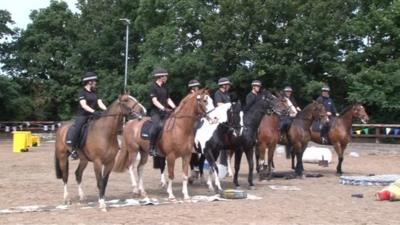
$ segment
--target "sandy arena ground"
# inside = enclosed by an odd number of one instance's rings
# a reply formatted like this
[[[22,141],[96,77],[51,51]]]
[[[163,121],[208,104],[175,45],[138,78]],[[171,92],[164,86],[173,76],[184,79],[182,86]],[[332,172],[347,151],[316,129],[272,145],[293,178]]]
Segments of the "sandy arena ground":
[[[0,215],[0,224],[400,224],[400,202],[385,202],[375,201],[374,193],[382,188],[378,186],[360,186],[342,185],[334,172],[337,161],[335,153],[334,160],[327,169],[314,164],[305,164],[305,172],[321,173],[324,177],[286,180],[282,179],[275,179],[271,181],[255,181],[256,189],[248,192],[262,198],[262,200],[241,200],[205,203],[191,203],[150,206],[139,206],[120,208],[112,208],[106,213],[96,209],[79,209],[77,187],[73,173],[77,165],[77,160],[70,163],[70,172],[69,191],[73,201],[72,209],[56,212],[40,212]],[[31,148],[30,152],[16,154],[12,152],[12,144],[11,139],[0,139],[0,209],[18,206],[39,205],[57,205],[62,203],[63,193],[62,181],[55,178],[54,163],[54,143],[45,142],[39,147]],[[366,144],[354,144],[347,149],[343,167],[346,175],[389,174],[400,173],[400,146],[389,146]],[[130,180],[127,172],[120,174],[112,172],[106,194],[107,199],[132,198]],[[145,173],[145,187],[151,198],[166,198],[167,194],[160,186],[159,172],[151,168],[153,162],[149,161]],[[83,177],[84,188],[89,201],[97,201],[97,190],[93,171],[93,167],[90,163]],[[278,171],[289,171],[290,163],[282,154],[277,154],[274,160]],[[188,188],[191,195],[211,195],[205,185],[198,182]],[[182,198],[181,189],[180,159],[176,169],[178,177],[174,184],[174,192],[177,198]],[[242,159],[242,169],[240,173],[240,181],[242,185],[242,189],[247,190],[247,161]],[[287,185],[299,187],[300,191],[271,190],[267,185]],[[223,187],[228,188],[232,187],[231,178],[224,178]],[[354,198],[350,196],[354,193],[363,193],[365,198]],[[352,157],[348,155],[352,151],[358,152],[360,157]]]

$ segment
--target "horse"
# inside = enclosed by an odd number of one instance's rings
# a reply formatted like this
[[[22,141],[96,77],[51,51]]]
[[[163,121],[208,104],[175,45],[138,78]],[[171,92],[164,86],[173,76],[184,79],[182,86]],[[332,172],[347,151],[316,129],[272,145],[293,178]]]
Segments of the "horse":
[[[297,114],[292,123],[288,131],[288,139],[286,147],[287,156],[292,156],[292,168],[294,168],[297,176],[302,176],[304,169],[302,161],[303,154],[308,144],[311,139],[310,128],[313,122],[317,120],[321,120],[324,124],[329,121],[326,111],[322,103],[314,101],[309,104],[301,111]],[[294,161],[296,155],[297,161],[295,169],[294,167]]]
[[[265,157],[266,149],[268,149],[268,159],[266,167],[267,173],[270,179],[272,176],[272,169],[274,166],[273,159],[277,143],[282,143],[281,138],[281,132],[280,128],[281,124],[281,117],[290,115],[293,111],[293,107],[289,107],[286,100],[280,95],[278,95],[278,99],[280,99],[285,105],[287,110],[282,113],[286,115],[281,115],[275,112],[268,114],[264,115],[260,123],[257,136],[257,149],[256,160],[258,164],[257,171],[259,172],[260,168],[265,169]]]
[[[159,140],[157,146],[166,157],[168,169],[168,186],[167,190],[170,201],[175,199],[172,190],[172,182],[174,178],[174,170],[175,160],[180,157],[182,158],[183,179],[182,190],[185,200],[190,199],[188,192],[187,186],[190,160],[194,143],[194,131],[195,125],[199,118],[206,116],[207,110],[206,106],[209,96],[208,89],[205,88],[189,94],[183,99],[177,108],[166,120]],[[148,116],[140,120],[136,119],[128,121],[124,128],[123,133],[123,140],[122,148],[117,157],[114,169],[117,172],[122,172],[129,168],[137,157],[137,153],[140,152],[140,161],[138,166],[139,194],[146,196],[143,184],[143,169],[148,157],[149,145],[149,141],[144,139],[140,135],[144,122],[150,119]]]
[[[128,94],[124,94],[119,96],[98,119],[95,119],[88,122],[87,138],[80,150],[78,167],[75,172],[76,180],[78,184],[78,189],[81,202],[86,198],[82,188],[82,175],[89,161],[93,162],[99,194],[99,205],[102,210],[106,212],[107,208],[104,198],[109,176],[114,164],[114,160],[119,148],[117,137],[118,133],[122,127],[123,121],[123,116],[132,116],[140,117],[146,113],[146,109],[133,97]],[[55,146],[55,163],[56,177],[63,180],[64,186],[64,204],[71,204],[69,197],[67,188],[69,164],[68,157],[69,153],[68,148],[65,142],[66,134],[72,123],[66,123],[57,130]]]
[[[215,191],[212,182],[212,175],[214,175],[214,181],[218,191],[222,191],[218,174],[219,172],[216,164],[216,160],[219,156],[221,149],[225,149],[224,141],[228,136],[239,137],[242,130],[242,123],[243,113],[241,110],[241,106],[240,102],[234,102],[230,103],[226,103],[217,107],[208,114],[210,118],[217,119],[218,123],[215,123],[204,121],[203,125],[196,131],[195,144],[196,150],[201,153],[201,159],[206,159],[209,163],[210,166],[209,175],[207,179],[207,184],[210,191]],[[200,160],[199,165],[201,175],[203,171],[204,160]]]
[[[338,164],[336,170],[338,175],[343,173],[342,169],[343,155],[348,143],[350,142],[351,137],[351,133],[352,121],[354,117],[359,118],[364,124],[368,122],[369,118],[368,114],[366,113],[365,109],[363,105],[356,103],[358,104],[351,105],[347,107],[341,112],[339,116],[334,118],[332,121],[332,125],[329,131],[328,136],[331,144],[334,148],[338,156]],[[321,140],[320,133],[311,129],[311,140],[317,143],[322,144]]]
[[[238,180],[238,173],[239,173],[242,154],[245,153],[248,162],[249,168],[248,181],[250,189],[254,189],[253,176],[254,162],[253,158],[254,154],[254,147],[256,143],[256,134],[261,120],[264,115],[270,111],[274,111],[280,114],[285,108],[281,101],[272,95],[267,91],[263,91],[261,94],[261,98],[244,113],[243,121],[244,125],[243,127],[243,131],[240,137],[239,145],[236,146],[234,151],[235,157],[235,170],[233,178],[233,182],[236,187],[240,187]]]

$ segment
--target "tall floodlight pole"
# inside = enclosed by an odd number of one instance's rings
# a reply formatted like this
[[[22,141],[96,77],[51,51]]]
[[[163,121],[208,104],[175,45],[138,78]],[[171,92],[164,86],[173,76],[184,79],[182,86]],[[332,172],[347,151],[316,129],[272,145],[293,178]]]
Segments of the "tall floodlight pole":
[[[124,86],[124,90],[126,93],[127,89],[127,80],[128,64],[128,46],[129,34],[129,30],[130,20],[126,18],[121,18],[120,21],[124,21],[124,22],[126,25],[126,38],[125,61],[125,69]]]

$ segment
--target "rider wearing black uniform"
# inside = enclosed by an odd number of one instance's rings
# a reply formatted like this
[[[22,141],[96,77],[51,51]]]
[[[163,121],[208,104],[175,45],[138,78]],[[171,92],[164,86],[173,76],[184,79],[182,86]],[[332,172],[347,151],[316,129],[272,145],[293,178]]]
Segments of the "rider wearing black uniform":
[[[252,86],[252,90],[246,97],[246,103],[244,108],[244,112],[247,112],[254,104],[255,103],[259,100],[261,96],[260,94],[260,90],[262,86],[262,85],[261,81],[257,80],[253,80],[251,84]]]
[[[330,97],[330,93],[329,95],[330,90],[329,86],[326,85],[322,87],[322,94],[317,99],[317,101],[321,102],[324,106],[327,113],[327,116],[329,116],[329,123],[324,124],[321,130],[321,142],[324,144],[329,144],[328,134],[330,129],[331,123],[333,117],[339,116],[333,101]]]
[[[214,94],[214,104],[216,107],[223,104],[232,102],[229,94],[229,90],[231,86],[231,83],[230,81],[227,77],[223,77],[218,80],[218,84],[219,88]],[[221,151],[220,160],[221,164],[225,165],[226,167],[228,158],[227,151],[228,150],[223,150]]]
[[[166,118],[176,107],[174,103],[169,96],[168,90],[165,86],[167,81],[168,73],[165,69],[160,69],[153,70],[153,76],[155,80],[152,85],[150,91],[150,97],[152,105],[151,112],[151,119],[153,123],[150,133],[150,150],[149,154],[153,156],[157,156],[156,144],[160,131],[162,127],[162,121],[166,119]]]
[[[78,140],[81,130],[82,126],[86,123],[91,116],[98,117],[102,114],[94,109],[99,108],[106,111],[106,107],[102,101],[102,100],[97,97],[96,92],[97,77],[96,73],[92,72],[87,72],[84,76],[82,80],[84,85],[83,89],[79,93],[79,104],[77,114],[74,123],[71,127],[67,133],[66,142],[67,146],[72,150],[70,155],[72,159],[78,159],[78,154],[76,150],[79,144]]]
[[[218,106],[225,103],[230,103],[231,101],[230,95],[229,94],[229,90],[231,86],[231,83],[229,79],[225,77],[223,77],[218,80],[219,89],[215,92],[214,97],[214,102],[215,106]]]
[[[200,173],[199,167],[200,161],[202,156],[200,157],[198,153],[192,153],[191,162],[190,161],[191,171],[191,179],[197,179],[199,176],[199,171]],[[189,93],[193,93],[197,91],[200,87],[201,85],[199,81],[195,79],[188,81],[188,85]],[[196,126],[195,126],[196,128],[198,127]]]

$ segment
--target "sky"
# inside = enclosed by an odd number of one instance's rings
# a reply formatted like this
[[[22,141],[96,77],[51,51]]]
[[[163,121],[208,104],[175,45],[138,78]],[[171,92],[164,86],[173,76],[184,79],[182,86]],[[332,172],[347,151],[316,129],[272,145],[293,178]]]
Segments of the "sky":
[[[15,23],[12,27],[16,27],[24,29],[26,29],[27,24],[31,23],[29,16],[32,10],[38,9],[45,8],[50,5],[50,0],[0,0],[0,9],[6,10],[11,13],[12,19]],[[73,12],[77,12],[75,5],[77,1],[78,0],[62,0],[67,3],[69,7]]]

